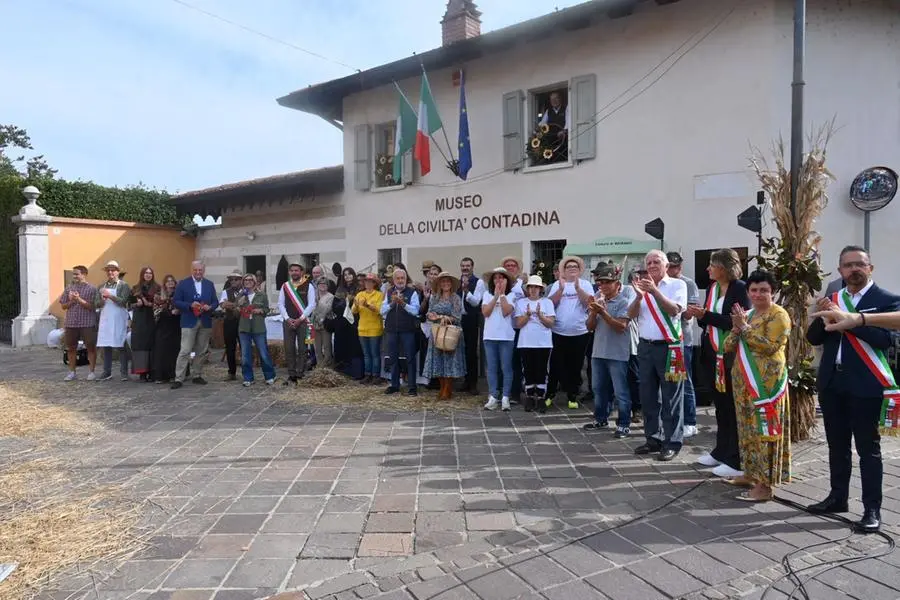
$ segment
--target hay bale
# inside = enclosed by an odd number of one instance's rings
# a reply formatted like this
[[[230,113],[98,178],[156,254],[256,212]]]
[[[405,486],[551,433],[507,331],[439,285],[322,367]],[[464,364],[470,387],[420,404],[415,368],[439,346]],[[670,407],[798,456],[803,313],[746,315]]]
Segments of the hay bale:
[[[269,352],[275,367],[285,367],[285,355],[283,341],[279,340],[268,340],[267,344]],[[253,352],[253,363],[254,367],[261,367],[258,351],[254,345]],[[236,364],[242,364],[242,354],[239,340],[238,340],[236,354]]]

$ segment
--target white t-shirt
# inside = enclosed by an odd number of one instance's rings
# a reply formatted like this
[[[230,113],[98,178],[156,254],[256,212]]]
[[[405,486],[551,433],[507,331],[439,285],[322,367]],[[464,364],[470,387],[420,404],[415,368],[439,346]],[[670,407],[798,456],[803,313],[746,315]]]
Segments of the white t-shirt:
[[[679,306],[682,312],[687,305],[687,286],[683,280],[664,276],[657,285],[662,295]],[[664,339],[664,335],[657,324],[650,311],[647,300],[641,300],[638,324],[640,338],[652,341],[660,341]],[[678,318],[681,313],[670,317],[673,319]]]
[[[565,336],[578,336],[588,333],[586,323],[588,310],[586,306],[581,303],[574,283],[565,283],[557,281],[552,285],[547,298],[554,296],[562,283],[564,286],[562,295],[556,309],[556,319],[552,332]],[[585,279],[580,279],[580,288],[590,295],[593,295],[593,284]]]
[[[543,324],[535,313],[539,304],[543,316],[555,316],[555,310],[552,302],[547,298],[541,298],[534,300],[524,298],[516,301],[514,317],[525,316],[527,307],[532,311],[531,317],[519,331],[518,348],[552,348],[552,330]]]
[[[501,303],[499,299],[490,316],[486,317],[484,321],[483,340],[512,341],[515,339],[515,332],[512,321],[512,313],[504,317]],[[482,305],[486,305],[493,301],[494,297],[489,291],[486,290],[482,297]],[[507,302],[512,305],[514,301],[511,295],[506,295]]]

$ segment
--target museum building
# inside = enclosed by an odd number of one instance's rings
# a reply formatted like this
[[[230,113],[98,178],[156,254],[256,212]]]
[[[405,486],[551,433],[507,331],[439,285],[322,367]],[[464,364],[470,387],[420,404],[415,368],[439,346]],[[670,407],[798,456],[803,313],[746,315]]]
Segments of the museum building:
[[[429,259],[455,272],[460,257],[473,256],[478,270],[494,266],[505,255],[521,256],[528,271],[551,264],[565,253],[581,255],[592,265],[604,259],[632,265],[651,247],[681,251],[687,274],[695,273],[702,288],[709,251],[731,246],[746,256],[756,253],[757,234],[737,225],[737,215],[757,203],[758,181],[749,164],[754,147],[771,159],[773,141],[790,135],[793,38],[791,0],[595,0],[481,35],[479,10],[472,0],[449,0],[443,22],[441,47],[346,77],[307,87],[277,99],[282,106],[322,117],[343,136],[344,164],[188,192],[173,199],[183,210],[221,218],[221,225],[200,229],[198,251],[216,281],[234,269],[263,270],[273,286],[280,258],[307,264],[336,262],[372,272],[400,260],[413,267]],[[834,120],[837,129],[828,145],[827,164],[835,179],[829,189],[830,202],[817,226],[825,270],[835,266],[840,247],[864,241],[864,214],[850,202],[850,187],[858,173],[873,167],[900,168],[900,0],[808,0],[804,121],[809,132]],[[398,158],[400,178],[394,178],[399,89],[417,109],[424,70],[443,126],[430,141],[431,169],[426,175],[409,153]],[[900,209],[895,202],[869,215],[869,242],[875,264],[900,255]],[[451,159],[459,159],[460,91],[464,82],[472,167],[464,181]],[[875,273],[881,285],[900,290],[900,270],[886,268]],[[774,235],[763,207],[763,235]],[[662,221],[664,230],[648,228],[647,223]]]

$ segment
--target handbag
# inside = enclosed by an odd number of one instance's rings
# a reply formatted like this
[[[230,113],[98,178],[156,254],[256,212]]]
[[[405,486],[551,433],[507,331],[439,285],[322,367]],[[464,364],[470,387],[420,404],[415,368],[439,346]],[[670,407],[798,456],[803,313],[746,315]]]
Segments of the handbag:
[[[434,347],[439,350],[446,352],[454,352],[458,345],[461,332],[461,327],[454,325],[446,325],[432,324],[432,335],[434,342]]]

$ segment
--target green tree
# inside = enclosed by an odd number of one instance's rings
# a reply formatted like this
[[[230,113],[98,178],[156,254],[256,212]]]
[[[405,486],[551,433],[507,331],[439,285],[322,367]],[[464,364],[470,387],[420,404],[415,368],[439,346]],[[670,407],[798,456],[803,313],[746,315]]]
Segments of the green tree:
[[[8,153],[12,151],[33,150],[30,138],[25,129],[11,125],[0,125],[0,176],[17,175],[33,180],[53,178],[57,171],[51,168],[41,154],[28,159],[24,154],[13,157]]]

